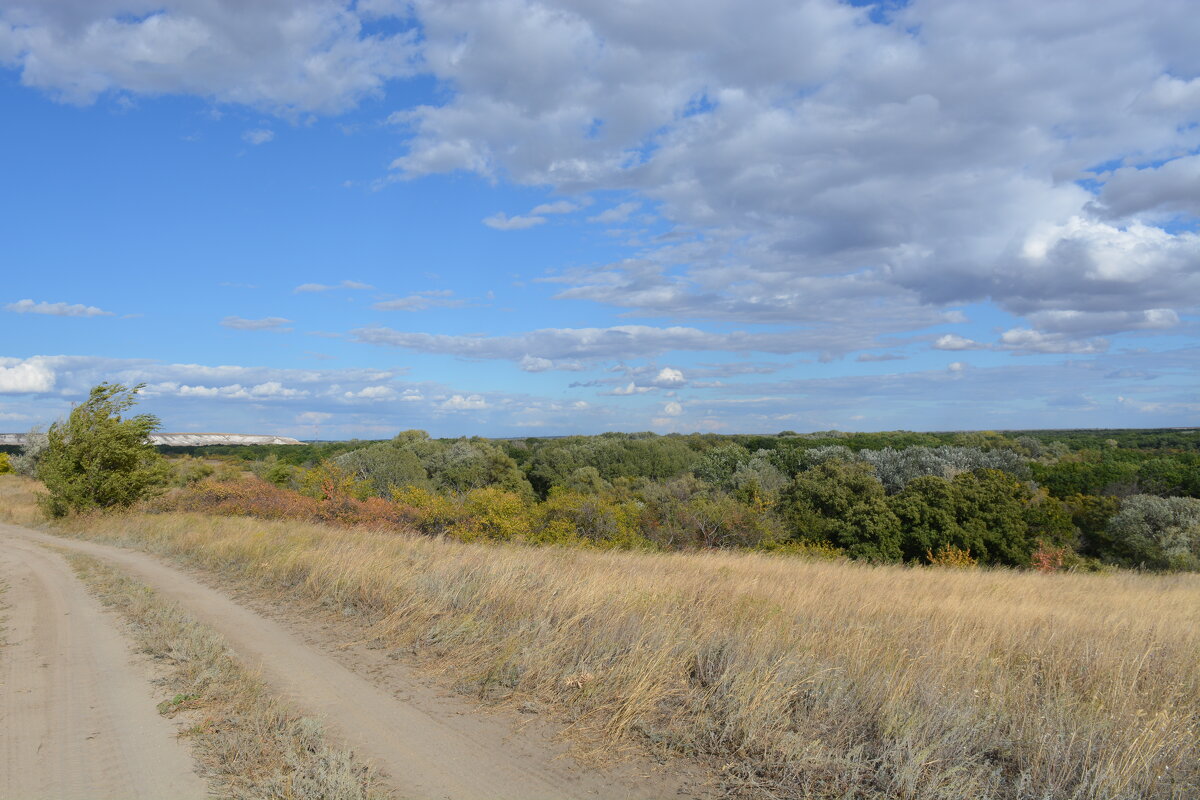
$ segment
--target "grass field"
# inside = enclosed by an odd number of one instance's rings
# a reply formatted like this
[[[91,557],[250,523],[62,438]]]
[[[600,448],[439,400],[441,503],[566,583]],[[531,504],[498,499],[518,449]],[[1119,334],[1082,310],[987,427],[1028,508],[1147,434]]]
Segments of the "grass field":
[[[575,731],[601,748],[636,739],[710,759],[724,768],[732,783],[775,797],[1009,798],[1185,798],[1200,796],[1200,579],[1197,575],[1078,574],[887,567],[735,553],[653,554],[487,545],[233,517],[140,513],[77,519],[73,534],[150,549],[269,592],[358,610],[373,636],[489,697],[535,698],[575,722]]]

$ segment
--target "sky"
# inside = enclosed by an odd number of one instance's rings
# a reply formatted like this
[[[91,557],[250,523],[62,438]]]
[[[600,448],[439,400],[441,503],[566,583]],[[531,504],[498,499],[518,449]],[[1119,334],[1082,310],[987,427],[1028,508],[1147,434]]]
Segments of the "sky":
[[[686,11],[666,0],[0,0],[0,430],[19,432],[64,416],[99,381],[145,384],[139,409],[159,415],[164,431],[268,433],[310,438],[385,438],[414,427],[439,435],[527,436],[630,431],[932,430],[1190,426],[1200,424],[1200,25],[1193,0],[886,0],[691,0]]]

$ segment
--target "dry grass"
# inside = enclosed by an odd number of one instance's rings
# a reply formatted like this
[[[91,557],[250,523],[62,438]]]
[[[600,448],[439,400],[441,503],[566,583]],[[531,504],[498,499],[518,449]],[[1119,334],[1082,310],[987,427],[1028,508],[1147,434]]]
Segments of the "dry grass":
[[[732,779],[774,797],[970,798],[1187,798],[1200,797],[1200,578],[1193,575],[1095,575],[873,567],[746,554],[649,554],[469,544],[392,533],[340,529],[308,524],[174,513],[117,515],[76,521],[80,535],[152,549],[278,595],[355,608],[375,624],[372,634],[492,696],[535,697],[574,719],[577,729],[611,741],[637,736],[677,751],[721,760]]]
[[[37,507],[36,498],[37,494],[42,488],[40,482],[14,474],[0,475],[0,522],[5,522],[22,525],[33,525],[41,520],[42,516]]]
[[[274,594],[356,609],[392,647],[405,649],[489,696],[535,697],[576,721],[576,729],[613,743],[635,736],[681,752],[719,759],[734,780],[772,797],[953,798],[1192,798],[1200,796],[1200,575],[1100,575],[875,567],[731,553],[658,555],[482,545],[316,525],[176,513],[123,515],[76,520],[77,534],[158,551]]]
[[[105,604],[118,610],[129,622],[132,635],[140,648],[167,666],[164,688],[168,697],[158,707],[162,714],[188,713],[195,722],[185,731],[200,762],[222,797],[252,800],[370,800],[388,795],[378,786],[376,776],[349,752],[327,744],[319,722],[299,715],[268,693],[266,686],[233,658],[222,638],[140,583],[93,558],[80,555],[66,555],[78,575]]]

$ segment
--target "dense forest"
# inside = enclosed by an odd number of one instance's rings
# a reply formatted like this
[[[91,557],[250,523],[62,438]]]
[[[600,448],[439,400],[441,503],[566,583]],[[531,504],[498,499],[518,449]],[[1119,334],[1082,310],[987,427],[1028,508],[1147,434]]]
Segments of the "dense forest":
[[[322,505],[313,515],[331,514],[329,501],[338,500],[349,519],[386,518],[436,535],[631,548],[680,549],[742,547],[869,560],[1094,569],[1118,566],[1163,570],[1200,569],[1200,431],[1185,429],[936,433],[891,432],[752,435],[659,435],[644,433],[521,439],[432,439],[422,431],[404,431],[389,441],[165,449],[194,456],[180,462],[181,482],[195,484],[210,473],[212,457],[237,461],[283,495],[269,501],[264,492],[213,484],[180,502],[260,513],[294,495]]]

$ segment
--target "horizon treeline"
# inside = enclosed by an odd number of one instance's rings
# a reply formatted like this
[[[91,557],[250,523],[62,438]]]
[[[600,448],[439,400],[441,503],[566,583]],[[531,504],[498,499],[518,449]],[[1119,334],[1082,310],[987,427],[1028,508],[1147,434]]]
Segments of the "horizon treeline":
[[[1164,570],[1200,570],[1200,435],[1191,430],[1063,431],[936,433],[909,432],[742,435],[640,433],[517,439],[437,439],[412,429],[385,441],[160,449],[236,459],[277,489],[327,505],[304,512],[319,518],[330,513],[328,501],[373,502],[377,515],[431,534],[466,538],[655,549],[744,548],[803,552],[873,561],[1100,569],[1117,566]],[[266,495],[227,490],[190,497],[192,505],[263,511]],[[209,474],[197,459],[186,459],[189,484]]]

